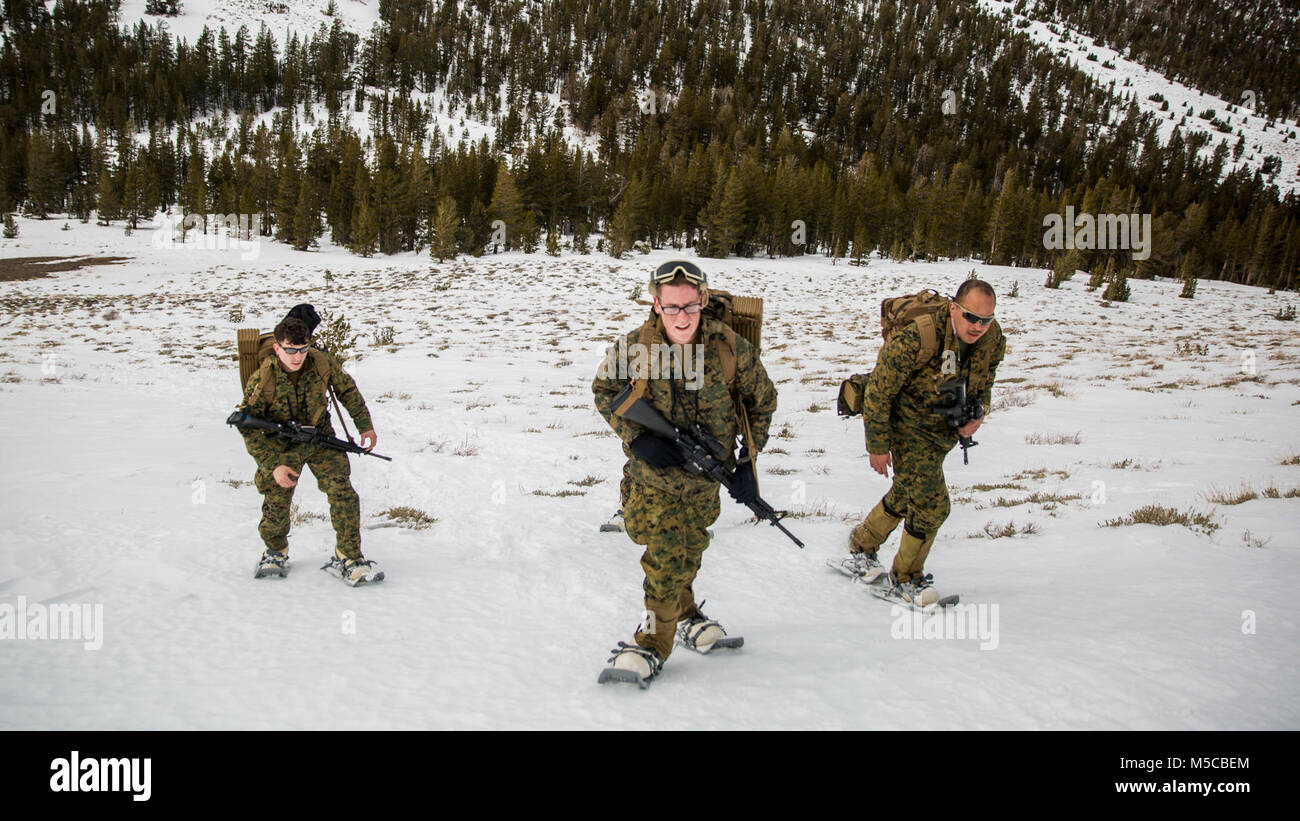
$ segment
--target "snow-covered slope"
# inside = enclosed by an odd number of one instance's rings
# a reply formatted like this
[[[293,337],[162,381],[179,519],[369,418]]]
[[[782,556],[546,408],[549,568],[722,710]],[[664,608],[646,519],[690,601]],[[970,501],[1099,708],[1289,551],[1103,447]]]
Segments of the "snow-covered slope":
[[[976,266],[1002,293],[998,308],[1011,340],[991,414],[965,467],[955,451],[946,464],[955,505],[928,564],[943,591],[959,592],[993,630],[982,639],[905,639],[911,624],[823,565],[843,550],[850,526],[888,486],[865,463],[861,423],[833,415],[838,379],[871,368],[878,345],[877,304],[883,296],[927,286],[953,289],[971,263],[832,265],[825,258],[703,261],[719,287],[766,297],[765,362],[781,393],[761,490],[775,506],[798,512],[788,526],[809,545],[801,551],[727,499],[696,588],[711,613],[748,640],[744,651],[716,658],[676,652],[650,692],[596,687],[595,677],[615,642],[628,639],[641,613],[639,549],[624,536],[596,530],[617,506],[622,452],[592,405],[589,385],[606,345],[642,315],[627,297],[668,251],[626,259],[505,255],[439,264],[411,256],[366,260],[329,249],[308,255],[267,243],[254,263],[231,251],[152,248],[148,232],[25,220],[0,257],[117,253],[131,261],[0,285],[0,421],[10,433],[0,474],[0,620],[22,602],[103,605],[102,649],[71,641],[0,638],[0,728],[639,728],[653,714],[672,727],[1107,728],[1300,728],[1291,678],[1300,638],[1293,588],[1300,579],[1300,540],[1296,535],[1300,466],[1279,463],[1300,452],[1294,409],[1300,398],[1295,326],[1270,317],[1285,298],[1209,281],[1189,303],[1173,281],[1133,282],[1133,302],[1105,307],[1077,281],[1046,292],[1040,271]],[[240,438],[222,423],[239,396],[232,354],[236,327],[269,327],[300,299],[345,316],[365,335],[349,368],[367,397],[388,462],[352,459],[366,523],[362,547],[389,572],[382,585],[351,590],[319,571],[334,538],[327,521],[312,517],[294,527],[288,580],[253,580],[260,501]],[[1150,503],[1213,514],[1219,529],[1208,536],[1181,526],[1098,527]],[[1205,496],[1245,485],[1281,496],[1216,507]],[[395,525],[379,512],[406,505],[438,519],[424,530]],[[324,498],[308,479],[296,496],[307,517],[326,514]],[[377,347],[370,335],[392,326],[395,344]],[[1010,522],[1030,535],[987,537]]]
[[[1275,182],[1283,195],[1300,187],[1300,125],[1293,119],[1271,121],[1253,112],[1254,98],[1249,95],[1237,100],[1226,100],[1173,81],[1058,21],[1051,24],[1014,12],[1014,3],[1000,0],[979,0],[980,5],[990,12],[1007,18],[1035,42],[1118,94],[1128,92],[1141,111],[1152,114],[1159,120],[1161,142],[1167,144],[1177,126],[1185,138],[1194,133],[1206,133],[1210,138],[1200,152],[1203,159],[1209,161],[1218,145],[1225,142],[1230,150],[1244,137],[1246,147],[1240,160],[1233,161],[1231,153],[1222,170],[1225,175],[1237,168],[1261,169],[1267,157],[1274,156],[1280,160],[1280,169],[1269,180]],[[1112,124],[1127,116],[1127,102],[1112,108],[1108,118]],[[1213,119],[1201,118],[1201,114],[1210,111],[1231,129],[1227,134],[1211,126]],[[1165,100],[1168,108],[1161,110]]]
[[[264,23],[271,32],[282,50],[290,32],[296,32],[300,39],[314,32],[323,23],[328,29],[336,17],[344,29],[365,37],[379,18],[379,0],[334,0],[335,18],[327,15],[331,0],[183,0],[178,16],[145,15],[146,0],[122,0],[120,14],[123,25],[133,25],[140,19],[152,25],[163,23],[174,37],[185,39],[192,44],[197,40],[205,26],[214,32],[225,27],[232,37],[241,25],[248,27],[250,37],[255,37]]]
[[[1278,170],[1270,178],[1284,195],[1300,186],[1300,141],[1288,134],[1300,134],[1300,124],[1293,120],[1269,121],[1251,111],[1251,99],[1225,100],[1170,80],[1059,22],[1049,24],[1015,12],[1013,3],[1000,0],[979,0],[980,6],[992,14],[1006,17],[1014,26],[1055,55],[1120,93],[1128,92],[1141,111],[1154,114],[1160,122],[1160,137],[1166,144],[1177,126],[1185,137],[1200,131],[1210,136],[1200,155],[1208,161],[1221,141],[1233,148],[1241,134],[1247,147],[1239,160],[1228,159],[1223,168],[1224,175],[1239,167],[1259,170],[1270,156],[1279,158]],[[338,19],[344,28],[364,38],[379,19],[377,0],[335,0],[335,18],[327,15],[329,0],[282,2],[275,0],[224,0],[220,2],[185,2],[176,18],[144,15],[145,0],[123,0],[121,18],[124,25],[142,19],[154,24],[162,21],[174,35],[194,43],[205,25],[214,31],[223,27],[232,33],[244,24],[254,36],[264,23],[272,32],[282,50],[291,31],[303,38]],[[473,143],[486,135],[491,141],[496,128],[481,116],[466,116],[460,106],[450,110],[440,90],[418,95],[434,112],[433,126],[454,144],[463,138]],[[594,152],[598,140],[569,125],[563,133],[567,143]],[[364,135],[370,131],[367,114],[348,114],[353,129]],[[1199,115],[1210,111],[1231,130],[1224,134]],[[1112,124],[1127,115],[1128,102],[1114,107],[1108,118]],[[316,122],[326,121],[324,106],[316,106]],[[552,108],[561,102],[557,94],[549,95]],[[501,94],[501,114],[505,114],[505,94]],[[270,111],[258,118],[269,123]],[[742,44],[742,54],[748,48],[748,38]],[[1165,100],[1169,109],[1160,110]]]

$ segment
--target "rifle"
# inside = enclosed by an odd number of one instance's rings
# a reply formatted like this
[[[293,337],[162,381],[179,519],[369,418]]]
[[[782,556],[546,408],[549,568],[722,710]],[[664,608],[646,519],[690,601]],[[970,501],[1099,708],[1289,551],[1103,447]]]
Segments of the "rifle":
[[[736,485],[735,473],[727,470],[722,462],[730,456],[730,450],[696,422],[688,432],[679,429],[664,417],[646,399],[638,399],[619,416],[646,427],[655,434],[674,443],[686,459],[683,469],[694,475],[708,474],[730,492]],[[760,497],[746,505],[760,521],[768,521],[801,548],[805,545],[779,522],[789,513],[775,510]],[[630,385],[611,401],[611,408],[619,408],[627,397]]]
[[[947,398],[948,401],[931,406],[931,410],[945,417],[952,429],[956,430],[974,420],[983,418],[984,410],[979,400],[967,398],[967,383],[958,377],[943,383],[937,388],[939,394]],[[967,451],[971,447],[978,445],[970,436],[958,436],[963,453],[963,464],[969,464]]]
[[[295,421],[284,423],[276,423],[253,416],[244,411],[235,410],[226,420],[226,424],[249,430],[263,430],[277,438],[296,444],[312,444],[347,453],[371,456],[392,462],[391,458],[371,452],[352,442],[339,439],[320,432],[313,426],[304,426]]]

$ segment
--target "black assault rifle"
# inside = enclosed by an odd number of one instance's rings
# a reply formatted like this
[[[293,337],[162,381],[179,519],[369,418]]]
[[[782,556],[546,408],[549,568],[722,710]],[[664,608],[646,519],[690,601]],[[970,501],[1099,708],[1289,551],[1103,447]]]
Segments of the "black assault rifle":
[[[736,486],[737,480],[734,473],[726,469],[722,462],[731,455],[728,449],[696,422],[689,431],[682,431],[666,419],[646,399],[638,399],[620,416],[645,427],[655,434],[674,443],[686,460],[681,467],[694,475],[708,474],[730,492]],[[785,511],[776,511],[760,497],[746,505],[759,520],[766,521],[777,528],[802,549],[805,545],[779,522],[789,513]],[[631,386],[612,400],[611,407],[618,409],[626,398]]]
[[[983,419],[984,411],[981,403],[976,399],[968,399],[967,394],[967,386],[965,381],[959,378],[955,378],[938,385],[938,393],[948,401],[931,406],[931,410],[945,417],[954,431],[974,420]],[[968,464],[968,449],[979,444],[969,436],[958,436],[963,453],[963,464]]]
[[[295,444],[314,444],[342,452],[371,456],[388,461],[393,459],[369,451],[356,444],[321,433],[313,426],[304,426],[297,422],[276,423],[253,416],[244,411],[235,410],[226,420],[227,424],[246,429],[264,430],[276,438],[285,440]]]

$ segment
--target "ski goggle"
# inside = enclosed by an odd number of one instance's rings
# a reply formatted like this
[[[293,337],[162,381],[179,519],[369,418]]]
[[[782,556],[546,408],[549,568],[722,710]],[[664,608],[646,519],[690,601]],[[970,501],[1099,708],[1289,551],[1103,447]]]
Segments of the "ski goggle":
[[[652,281],[657,284],[666,284],[680,276],[684,278],[690,283],[698,287],[707,284],[707,277],[698,266],[688,261],[679,260],[662,263],[655,271],[652,277]]]
[[[981,326],[989,326],[994,320],[994,316],[984,317],[967,311],[958,304],[957,306],[961,312],[962,316],[967,322]]]

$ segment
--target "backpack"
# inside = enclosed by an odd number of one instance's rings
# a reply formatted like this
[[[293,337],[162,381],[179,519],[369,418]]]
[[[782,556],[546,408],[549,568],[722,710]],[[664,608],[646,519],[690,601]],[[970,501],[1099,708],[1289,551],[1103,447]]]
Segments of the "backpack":
[[[734,338],[738,334],[757,349],[761,349],[761,333],[763,302],[761,298],[732,295],[728,292],[710,290],[708,296],[708,302],[701,314],[722,323],[729,348],[719,351],[725,379],[729,384],[734,382],[736,367],[736,348]]]
[[[916,361],[916,365],[926,362],[937,353],[941,342],[941,334],[932,316],[939,308],[947,306],[951,300],[932,289],[927,289],[914,294],[887,298],[881,302],[881,333],[886,344],[912,323],[916,322],[921,335],[921,344]],[[841,384],[837,400],[837,415],[850,416],[861,414],[868,374],[854,374]]]

